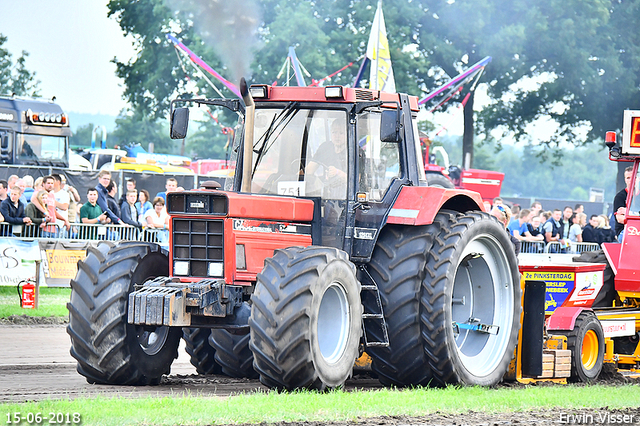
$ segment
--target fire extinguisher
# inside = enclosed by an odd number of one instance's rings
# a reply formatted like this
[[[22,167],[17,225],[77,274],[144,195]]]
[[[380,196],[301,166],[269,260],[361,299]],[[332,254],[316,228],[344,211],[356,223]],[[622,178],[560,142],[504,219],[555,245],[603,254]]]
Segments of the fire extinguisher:
[[[35,309],[35,295],[36,287],[32,280],[28,279],[19,282],[17,288],[20,299],[20,306],[25,309]]]

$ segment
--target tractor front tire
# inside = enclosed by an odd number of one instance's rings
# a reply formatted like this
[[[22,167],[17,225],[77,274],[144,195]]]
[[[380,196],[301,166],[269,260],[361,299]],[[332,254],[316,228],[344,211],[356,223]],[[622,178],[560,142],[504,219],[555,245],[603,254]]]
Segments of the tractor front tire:
[[[573,330],[559,333],[567,336],[567,347],[571,352],[571,381],[575,382],[579,381],[588,383],[596,380],[602,370],[604,363],[604,333],[601,325],[595,314],[590,311],[582,311],[576,319]]]
[[[294,247],[275,251],[274,257],[265,259],[265,266],[257,278],[256,289],[252,296],[251,316],[249,320],[250,332],[250,348],[254,356],[254,368],[259,373],[261,382],[271,388],[291,390],[300,388],[323,389],[342,385],[352,373],[354,363],[358,356],[361,333],[362,309],[360,297],[360,284],[356,278],[355,267],[349,260],[346,253],[334,248],[310,246],[306,248]]]
[[[429,360],[434,385],[456,384],[489,386],[498,383],[504,375],[513,356],[520,325],[521,293],[517,263],[514,248],[505,229],[494,217],[482,212],[472,212],[461,214],[442,212],[436,216],[435,222],[439,224],[439,232],[434,241],[427,264],[427,273],[421,293],[421,314],[424,348]],[[482,330],[468,329],[476,326]]]
[[[77,361],[77,370],[90,383],[130,385],[151,385],[158,384],[163,374],[168,374],[173,361],[178,355],[177,350],[181,334],[178,328],[136,326],[127,322],[128,297],[135,284],[141,284],[158,276],[168,275],[168,259],[157,244],[137,242],[124,242],[117,245],[107,242],[100,242],[97,247],[90,247],[86,258],[78,263],[78,273],[71,283],[72,292],[68,307],[70,319],[67,331],[71,338],[71,354]]]
[[[372,359],[372,369],[377,375],[381,383],[387,386],[404,386],[427,385],[431,379],[431,372],[423,348],[421,335],[420,304],[419,294],[425,274],[425,266],[433,238],[428,227],[422,227],[387,225],[381,233],[367,268],[379,291],[385,320],[388,327],[389,347],[373,346],[365,349]],[[374,327],[366,331],[377,341],[383,341],[383,330]],[[370,313],[378,310],[377,301],[366,297],[363,302]]]
[[[196,369],[197,373],[205,375],[210,374],[220,374],[222,371],[220,365],[215,360],[215,348],[210,343],[211,329],[207,328],[189,328],[185,327],[183,330],[183,336],[186,346],[186,351],[190,356],[190,362]]]

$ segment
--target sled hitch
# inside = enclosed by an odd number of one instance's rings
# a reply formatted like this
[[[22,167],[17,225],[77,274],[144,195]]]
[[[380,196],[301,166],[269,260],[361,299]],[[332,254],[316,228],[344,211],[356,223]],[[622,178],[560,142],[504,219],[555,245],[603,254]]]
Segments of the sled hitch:
[[[242,305],[242,287],[229,286],[221,279],[212,280],[207,279],[194,283],[182,283],[177,278],[159,277],[135,287],[135,291],[129,294],[128,315],[128,323],[135,324],[173,326],[185,327],[192,325],[192,316],[212,317],[221,318],[233,315],[236,308]]]

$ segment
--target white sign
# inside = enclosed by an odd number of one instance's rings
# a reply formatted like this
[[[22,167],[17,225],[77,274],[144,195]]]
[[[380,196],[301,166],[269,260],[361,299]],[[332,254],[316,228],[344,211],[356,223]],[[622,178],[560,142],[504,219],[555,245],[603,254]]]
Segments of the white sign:
[[[34,277],[36,272],[36,260],[40,260],[40,255],[38,243],[34,241],[30,242],[26,242],[18,240],[9,240],[0,241],[0,285],[18,285],[19,282]]]
[[[596,271],[594,272],[582,272],[576,273],[575,284],[575,289],[569,300],[571,301],[592,300],[596,297],[603,285],[603,271]]]
[[[305,183],[297,181],[282,181],[278,183],[277,191],[279,195],[296,196],[305,196]]]
[[[613,337],[632,336],[636,334],[635,323],[634,319],[621,319],[619,320],[605,320],[601,321],[602,329],[603,327],[604,337]]]

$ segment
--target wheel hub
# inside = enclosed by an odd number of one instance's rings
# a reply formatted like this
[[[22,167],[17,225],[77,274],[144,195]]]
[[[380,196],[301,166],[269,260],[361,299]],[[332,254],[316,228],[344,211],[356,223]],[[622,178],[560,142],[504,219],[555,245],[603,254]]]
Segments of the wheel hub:
[[[338,283],[334,281],[326,290],[321,301],[319,310],[317,327],[318,345],[322,355],[328,363],[335,363],[341,356],[344,352],[348,337],[350,327],[349,308],[345,291],[343,287]]]

